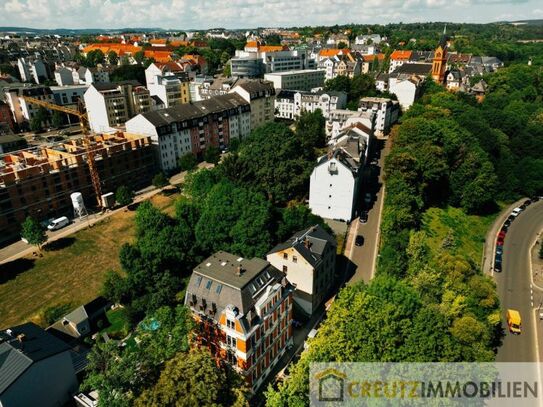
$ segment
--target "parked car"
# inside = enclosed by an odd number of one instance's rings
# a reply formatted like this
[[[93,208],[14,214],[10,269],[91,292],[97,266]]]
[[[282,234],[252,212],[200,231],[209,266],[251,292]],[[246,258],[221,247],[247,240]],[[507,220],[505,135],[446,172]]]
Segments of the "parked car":
[[[497,272],[501,272],[502,270],[502,263],[501,259],[499,262],[496,258],[494,265],[494,271]]]
[[[359,218],[359,222],[362,223],[366,223],[368,219],[368,212],[366,211],[362,211]]]
[[[503,226],[508,228],[511,225],[512,221],[512,220],[508,218],[504,223]]]
[[[523,211],[523,209],[519,207],[515,207],[511,213],[511,216],[516,217]]]
[[[496,243],[497,246],[503,246],[504,242],[504,238],[502,237],[498,237]]]
[[[503,253],[503,246],[498,246],[496,249],[496,257],[499,253],[500,257]]]
[[[495,260],[501,263],[502,261],[502,257],[503,253],[502,255],[503,252],[499,253],[496,253],[495,258]]]
[[[47,227],[47,229],[51,231],[60,229],[66,226],[70,223],[69,219],[65,216],[61,217],[53,220]]]
[[[364,201],[366,205],[370,205],[372,201],[373,197],[372,199],[372,194],[368,192],[366,193],[365,193],[364,197]]]
[[[357,237],[356,235],[355,244],[357,246],[362,246],[364,242],[364,239],[362,235],[358,235]]]
[[[504,239],[506,235],[506,230],[505,232],[502,228],[498,234],[498,238],[500,238]]]
[[[509,329],[510,332],[514,334],[520,334],[521,332],[521,317],[519,311],[512,309],[508,309],[507,312],[506,316],[507,322]]]

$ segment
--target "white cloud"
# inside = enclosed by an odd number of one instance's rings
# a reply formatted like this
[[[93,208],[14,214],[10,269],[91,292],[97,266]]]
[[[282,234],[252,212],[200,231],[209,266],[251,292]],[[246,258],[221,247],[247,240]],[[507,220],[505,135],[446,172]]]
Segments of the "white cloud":
[[[539,0],[330,0],[201,0],[197,2],[186,0],[4,0],[0,5],[0,26],[24,25],[39,28],[102,28],[155,27],[183,29],[216,27],[237,28],[248,28],[260,26],[282,26],[357,23],[376,23],[426,21],[495,21],[508,14],[515,18],[529,18],[534,15],[533,10],[540,6]]]

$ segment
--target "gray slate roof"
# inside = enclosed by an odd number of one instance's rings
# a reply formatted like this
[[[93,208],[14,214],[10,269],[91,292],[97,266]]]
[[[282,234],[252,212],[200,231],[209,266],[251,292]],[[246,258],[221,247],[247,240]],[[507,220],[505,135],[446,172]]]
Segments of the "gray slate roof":
[[[432,64],[426,63],[405,63],[400,66],[393,71],[393,74],[405,74],[422,75],[424,76],[430,73],[432,68]]]
[[[177,105],[169,108],[143,113],[142,116],[144,117],[156,127],[158,127],[174,123],[201,117],[211,113],[216,113],[242,106],[249,106],[249,102],[245,101],[242,97],[235,93],[221,95],[208,99],[192,103]]]
[[[337,247],[337,243],[334,237],[327,232],[319,225],[315,225],[296,233],[286,241],[275,246],[268,254],[284,250],[291,247],[297,250],[312,266],[316,266],[321,259],[327,245],[334,247]]]
[[[32,323],[27,323],[11,328],[12,333],[9,334],[5,331],[0,332],[0,395],[13,383],[34,363],[70,349],[68,345],[36,325]],[[21,342],[16,337],[23,334],[24,338]]]

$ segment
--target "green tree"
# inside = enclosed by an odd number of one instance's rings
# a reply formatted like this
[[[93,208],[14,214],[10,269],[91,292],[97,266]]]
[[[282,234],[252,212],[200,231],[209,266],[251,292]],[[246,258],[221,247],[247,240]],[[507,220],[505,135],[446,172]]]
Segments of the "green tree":
[[[142,84],[146,83],[145,80],[145,68],[141,65],[126,65],[122,64],[122,65],[118,67],[111,73],[110,77],[110,81],[115,82],[133,80],[137,81]]]
[[[39,132],[43,130],[43,128],[42,121],[38,118],[40,117],[34,116],[30,121],[30,130],[34,132]]]
[[[207,147],[204,153],[204,160],[209,163],[216,164],[218,164],[220,159],[220,151],[218,147],[214,146],[210,146],[208,147]]]
[[[319,216],[312,214],[308,207],[300,204],[301,205],[293,205],[281,210],[281,220],[279,223],[276,235],[277,235],[277,241],[284,241],[290,237],[296,232],[318,224],[330,232],[331,231],[322,218]]]
[[[117,65],[119,60],[117,53],[113,51],[109,51],[107,57],[109,64],[113,65]]]
[[[296,135],[300,138],[304,150],[312,151],[316,148],[323,148],[326,143],[325,127],[326,123],[324,118],[320,109],[317,109],[313,112],[304,111],[299,117],[296,122]]]
[[[134,60],[135,60],[137,64],[142,64],[145,58],[145,54],[144,51],[140,50],[141,51],[137,51],[134,55]]]
[[[104,54],[100,49],[96,49],[91,51],[87,53],[85,62],[87,67],[95,67],[99,64],[100,64],[104,63],[105,59],[105,55]]]
[[[152,181],[152,185],[158,188],[161,188],[166,186],[170,183],[169,182],[167,178],[163,172],[159,172],[154,176]]]
[[[58,111],[54,111],[52,117],[52,123],[53,127],[59,128],[60,127],[63,125],[63,119],[62,114]]]
[[[128,205],[133,202],[134,194],[134,193],[131,189],[124,185],[123,185],[119,187],[118,187],[115,193],[115,197],[116,201],[120,206],[124,206]]]
[[[195,406],[249,406],[243,394],[234,390],[239,387],[239,380],[229,379],[233,374],[218,366],[209,353],[200,349],[188,353],[179,353],[174,358],[167,362],[156,384],[151,388],[143,392],[135,402],[135,406],[157,407],[162,406],[184,406],[188,407]]]
[[[47,236],[44,230],[36,219],[32,217],[27,217],[21,226],[21,236],[28,241],[28,243],[35,246],[40,250],[43,245],[47,240]]]
[[[178,164],[181,171],[188,171],[192,170],[197,167],[198,162],[195,156],[191,153],[186,153],[179,158]]]

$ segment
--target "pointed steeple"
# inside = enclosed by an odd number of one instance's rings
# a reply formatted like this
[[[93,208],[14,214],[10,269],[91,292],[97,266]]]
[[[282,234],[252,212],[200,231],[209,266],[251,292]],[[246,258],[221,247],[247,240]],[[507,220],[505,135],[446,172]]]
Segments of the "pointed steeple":
[[[443,32],[443,36],[446,36],[446,31],[447,25],[445,24]]]

